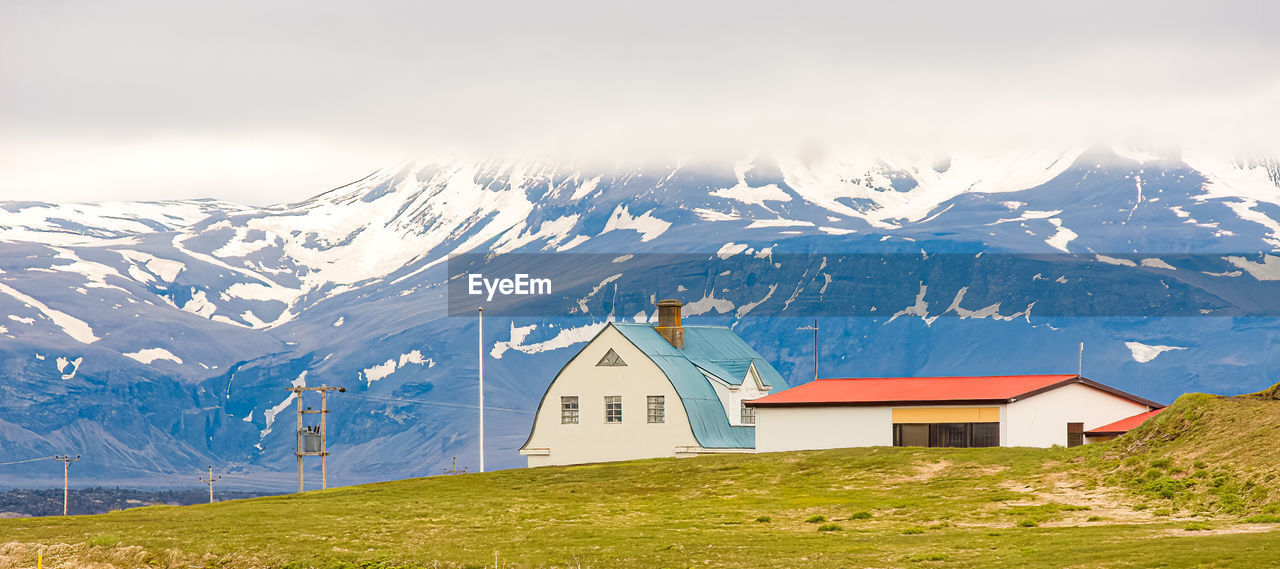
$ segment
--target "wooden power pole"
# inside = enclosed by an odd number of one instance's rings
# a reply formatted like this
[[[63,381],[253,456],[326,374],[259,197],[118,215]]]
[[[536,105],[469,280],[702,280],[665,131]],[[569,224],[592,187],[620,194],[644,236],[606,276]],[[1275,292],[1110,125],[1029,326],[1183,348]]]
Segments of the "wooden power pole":
[[[214,481],[221,478],[221,476],[214,477],[212,465],[208,466],[208,478],[202,477],[198,478],[202,482],[207,482],[209,489],[209,502],[211,505],[214,501]]]
[[[69,471],[69,463],[80,461],[80,454],[73,457],[66,455],[54,456],[54,460],[61,461],[64,465],[64,504],[63,515],[66,516],[68,512],[68,501],[69,493],[68,489]]]
[[[304,492],[303,456],[320,456],[322,463],[322,488],[327,488],[327,417],[327,394],[331,391],[346,392],[344,387],[322,385],[315,387],[291,387],[286,389],[295,393],[297,401],[298,424],[296,453],[298,472],[298,492]],[[318,391],[321,396],[321,410],[313,410],[309,407],[303,410],[302,396],[305,391]],[[304,414],[320,414],[319,428],[303,427],[303,418]],[[308,445],[308,440],[318,436],[319,445]],[[309,451],[308,448],[317,448]]]

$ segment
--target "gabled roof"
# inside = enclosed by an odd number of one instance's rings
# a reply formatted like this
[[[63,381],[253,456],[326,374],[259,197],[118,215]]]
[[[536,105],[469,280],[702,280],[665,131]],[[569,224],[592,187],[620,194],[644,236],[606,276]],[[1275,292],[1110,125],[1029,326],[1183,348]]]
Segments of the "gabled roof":
[[[1150,411],[1125,418],[1115,422],[1086,431],[1085,435],[1100,436],[1119,435],[1127,432],[1137,427],[1143,423],[1148,419],[1162,412],[1165,408],[1161,408]]]
[[[701,326],[684,326],[684,349],[675,348],[652,327],[644,324],[614,323],[614,327],[647,356],[664,372],[681,398],[696,440],[703,448],[753,448],[755,444],[754,427],[730,425],[723,405],[703,371],[733,385],[740,385],[747,375],[747,370],[754,364],[764,385],[786,389],[787,383],[775,369],[731,330],[725,327]]]
[[[984,404],[1009,403],[1074,383],[1080,383],[1153,408],[1164,407],[1159,403],[1135,396],[1077,375],[1016,375],[1012,376],[969,376],[819,379],[797,387],[748,402],[752,406],[808,406],[861,405]]]

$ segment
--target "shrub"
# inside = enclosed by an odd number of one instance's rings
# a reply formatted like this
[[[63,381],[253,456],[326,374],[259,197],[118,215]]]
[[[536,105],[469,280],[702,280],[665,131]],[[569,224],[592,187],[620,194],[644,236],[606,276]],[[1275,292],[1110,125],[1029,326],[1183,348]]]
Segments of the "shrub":
[[[769,516],[760,516],[755,519],[756,522],[758,522],[764,523],[771,522],[771,517]]]
[[[1160,458],[1162,459],[1157,459],[1150,462],[1150,466],[1154,468],[1163,469],[1169,467],[1173,462],[1171,458]]]
[[[1020,521],[1015,524],[1019,527],[1029,528],[1038,527],[1038,523],[1033,520],[1025,519]]]
[[[841,531],[843,528],[839,525],[832,523],[827,523],[829,524],[824,524],[818,527],[818,531],[820,532]]]
[[[1207,464],[1203,461],[1201,460],[1197,460],[1193,462],[1193,467],[1197,469],[1203,469],[1207,468]]]
[[[1086,521],[1091,522],[1103,521],[1105,519],[1104,518],[1100,516],[1095,515],[1087,518]]]
[[[858,520],[869,519],[873,517],[871,513],[866,511],[861,511],[851,515],[849,518],[851,520]]]
[[[826,521],[826,517],[823,515],[815,515],[805,519],[805,523],[818,523]]]
[[[1201,522],[1192,522],[1183,527],[1187,531],[1201,531],[1213,529],[1208,524]]]
[[[925,533],[925,529],[918,527],[910,527],[905,529],[900,533],[903,535],[917,535]]]
[[[924,555],[920,555],[909,557],[908,560],[913,562],[930,561],[945,561],[950,558],[944,554],[926,554]]]

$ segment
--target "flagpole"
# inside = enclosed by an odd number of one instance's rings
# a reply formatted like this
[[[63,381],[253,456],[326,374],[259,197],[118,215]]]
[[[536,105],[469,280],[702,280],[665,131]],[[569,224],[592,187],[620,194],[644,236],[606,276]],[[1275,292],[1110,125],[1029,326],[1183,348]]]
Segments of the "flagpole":
[[[479,389],[479,472],[485,472],[484,431],[484,365],[483,314],[483,307],[478,307],[478,367]]]

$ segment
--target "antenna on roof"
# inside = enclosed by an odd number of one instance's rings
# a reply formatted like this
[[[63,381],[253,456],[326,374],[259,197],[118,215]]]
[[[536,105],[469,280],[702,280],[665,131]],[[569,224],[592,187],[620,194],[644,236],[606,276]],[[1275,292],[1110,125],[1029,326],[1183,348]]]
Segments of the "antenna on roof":
[[[1084,349],[1084,341],[1080,341],[1079,352],[1078,365],[1077,376],[1082,376],[1082,369]]]
[[[818,344],[818,322],[815,318],[813,325],[811,326],[798,327],[797,330],[806,331],[810,330],[814,332],[814,380],[818,380],[818,363],[819,359]]]

